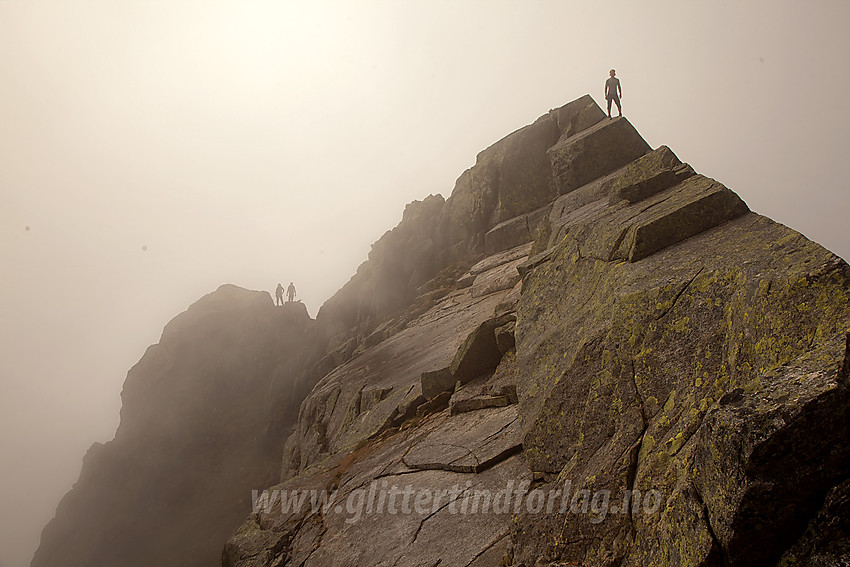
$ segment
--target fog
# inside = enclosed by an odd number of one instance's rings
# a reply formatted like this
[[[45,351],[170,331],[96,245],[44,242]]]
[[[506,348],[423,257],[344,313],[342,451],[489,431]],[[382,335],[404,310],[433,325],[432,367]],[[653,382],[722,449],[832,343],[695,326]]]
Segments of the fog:
[[[840,255],[850,257],[846,160],[850,112],[846,106],[849,2],[685,1],[608,2],[461,0],[310,2],[243,0],[90,0],[84,1],[0,0],[0,529],[0,566],[27,567],[44,525],[79,474],[82,456],[92,442],[111,440],[117,424],[123,378],[172,317],[224,282],[266,291],[292,280],[311,314],[352,275],[376,238],[399,222],[405,204],[434,192],[449,196],[455,180],[483,148],[548,111],[589,92],[601,104],[604,79],[613,66],[622,82],[624,113],[654,148],[664,143],[696,169],[735,190],[752,209],[796,229]]]

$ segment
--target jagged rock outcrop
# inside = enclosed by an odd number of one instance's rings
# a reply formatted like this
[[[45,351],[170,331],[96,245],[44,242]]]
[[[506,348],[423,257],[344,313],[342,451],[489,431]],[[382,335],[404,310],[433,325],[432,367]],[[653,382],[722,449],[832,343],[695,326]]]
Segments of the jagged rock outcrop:
[[[595,124],[608,124],[603,121],[604,114],[589,96],[585,96],[543,116],[534,123],[515,132],[480,153],[474,166],[461,175],[441,214],[440,221],[444,240],[450,245],[468,249],[481,250],[484,234],[499,223],[537,209],[553,200],[560,192],[551,168],[561,162],[546,153],[561,140],[573,138],[576,134]],[[575,155],[582,154],[582,148],[576,148]]]
[[[303,405],[301,425],[287,443],[292,454],[311,446],[311,430],[327,431],[326,453],[312,452],[307,462],[290,459],[280,492],[297,487],[346,487],[326,476],[343,464],[380,463],[358,481],[364,486],[386,479],[417,494],[429,492],[429,472],[451,475],[472,494],[485,486],[511,488],[530,497],[506,517],[490,511],[487,535],[481,538],[478,513],[442,518],[441,537],[422,547],[420,514],[342,524],[335,513],[318,513],[309,550],[294,547],[304,524],[281,523],[279,511],[260,511],[227,543],[225,565],[543,565],[727,565],[824,564],[847,547],[842,521],[833,516],[843,509],[850,464],[847,334],[850,329],[850,271],[843,261],[792,230],[752,213],[738,196],[718,182],[697,174],[665,145],[652,151],[625,119],[604,120],[581,99],[507,137],[479,156],[477,165],[463,175],[441,211],[442,237],[457,248],[485,252],[485,257],[457,278],[457,287],[481,298],[496,296],[496,310],[469,315],[478,322],[474,333],[455,337],[455,361],[464,356],[463,344],[483,343],[479,375],[456,379],[447,351],[422,376],[419,390],[411,372],[406,400],[381,413],[380,427],[368,416],[354,416],[342,433],[340,409],[323,428],[327,413],[308,411],[326,396],[323,389],[314,390]],[[386,375],[367,362],[368,351],[336,371],[330,381],[340,392]],[[557,128],[559,111],[574,116],[579,106],[584,117],[567,130]],[[376,549],[368,534],[389,532],[392,545]],[[427,343],[407,341],[406,353],[428,353]],[[274,553],[256,543],[264,538],[275,540]],[[269,556],[265,563],[253,560],[260,548]],[[423,320],[439,317],[439,308],[422,314]],[[485,287],[514,272],[501,286]],[[824,539],[816,530],[834,526]]]
[[[274,483],[278,477],[282,438],[291,430],[303,392],[296,391],[298,374],[317,358],[323,347],[314,323],[298,302],[275,308],[269,293],[249,291],[232,286],[223,286],[194,304],[165,327],[159,344],[153,345],[129,372],[122,393],[121,422],[113,441],[94,445],[86,455],[79,480],[60,504],[55,517],[44,530],[41,544],[33,560],[33,567],[107,566],[205,566],[218,564],[223,540],[243,521],[252,489]]]
[[[595,124],[608,125],[603,113],[589,95],[585,96],[545,115],[533,124],[521,129],[481,152],[477,157],[476,164],[461,175],[449,199],[433,195],[407,205],[400,225],[385,234],[373,246],[368,259],[346,285],[322,306],[317,318],[328,330],[333,344],[340,345],[353,338],[358,346],[368,346],[364,339],[378,329],[382,339],[402,328],[407,321],[403,311],[419,310],[418,314],[457,285],[457,276],[485,254],[485,235],[502,222],[533,211],[551,202],[559,193],[552,171],[553,164],[587,154],[588,149],[583,145],[571,147],[553,157],[546,152],[561,140],[567,139]],[[500,251],[530,242],[536,227],[528,228],[542,217],[541,213],[524,223],[525,230],[497,230],[490,236],[488,248],[496,248]],[[626,121],[612,128],[625,129],[635,133],[631,143],[644,153],[648,147]],[[589,171],[604,171],[611,166],[606,160]],[[598,128],[603,134],[593,137],[605,141],[608,128]],[[387,328],[381,328],[392,317],[398,318]]]
[[[551,112],[480,153],[475,166],[462,174],[448,200],[434,195],[408,206],[400,224],[381,238],[355,276],[321,310],[315,323],[295,386],[262,392],[272,411],[261,416],[274,425],[279,471],[255,495],[239,483],[245,520],[223,547],[223,567],[420,566],[696,566],[841,565],[850,550],[847,517],[850,471],[850,266],[793,230],[750,211],[734,191],[684,165],[666,145],[652,150],[626,119],[608,119],[588,95]],[[162,437],[177,425],[166,413],[147,423],[129,396],[116,443],[132,430],[162,462],[179,462]],[[190,376],[236,348],[241,365],[281,346],[253,346],[234,341],[182,368]],[[110,461],[94,452],[87,460],[80,486],[116,478]],[[105,506],[92,498],[84,504],[67,503],[60,517]],[[189,500],[180,504],[175,515],[210,511]],[[295,424],[284,441],[285,424],[294,419],[290,401],[301,403]],[[200,440],[214,424],[198,422],[190,437]],[[135,501],[115,490],[119,511]],[[57,528],[48,528],[45,541],[59,541]],[[234,416],[249,411],[234,398]],[[177,345],[184,332],[163,334]],[[206,400],[196,412],[218,407]],[[250,465],[265,472],[265,460]]]

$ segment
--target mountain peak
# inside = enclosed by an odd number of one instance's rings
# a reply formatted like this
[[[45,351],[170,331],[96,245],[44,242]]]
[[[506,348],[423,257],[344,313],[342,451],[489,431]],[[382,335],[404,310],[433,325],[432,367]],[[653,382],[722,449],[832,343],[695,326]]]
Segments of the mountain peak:
[[[730,189],[681,162],[669,147],[650,148],[627,118],[608,119],[589,95],[549,112],[478,153],[475,165],[460,175],[449,198],[433,195],[407,205],[400,223],[374,243],[367,259],[312,320],[299,302],[274,307],[268,294],[224,285],[177,316],[127,377],[119,435],[89,452],[81,478],[46,529],[32,567],[68,565],[208,565],[220,559],[225,567],[270,567],[274,565],[730,565],[822,564],[842,558],[850,528],[841,503],[850,495],[850,395],[844,385],[850,340],[850,268],[843,260],[789,228],[756,214]],[[294,506],[322,496],[334,495],[333,506]]]

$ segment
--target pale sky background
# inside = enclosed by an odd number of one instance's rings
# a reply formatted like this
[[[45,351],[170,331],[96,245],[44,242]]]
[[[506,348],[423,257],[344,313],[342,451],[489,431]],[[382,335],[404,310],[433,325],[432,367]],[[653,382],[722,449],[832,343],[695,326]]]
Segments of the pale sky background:
[[[727,184],[755,210],[800,231],[844,257],[850,257],[847,173],[850,81],[847,76],[849,1],[533,1],[467,0],[308,2],[245,0],[0,0],[0,511],[0,567],[27,567],[44,525],[78,476],[83,454],[92,442],[111,440],[117,424],[123,378],[172,317],[224,282],[267,291],[293,280],[311,314],[352,275],[376,238],[399,222],[404,204],[436,192],[448,197],[456,179],[482,149],[551,109],[589,93],[601,104],[603,83],[611,66],[622,80],[624,112],[653,148],[665,143],[700,172]]]

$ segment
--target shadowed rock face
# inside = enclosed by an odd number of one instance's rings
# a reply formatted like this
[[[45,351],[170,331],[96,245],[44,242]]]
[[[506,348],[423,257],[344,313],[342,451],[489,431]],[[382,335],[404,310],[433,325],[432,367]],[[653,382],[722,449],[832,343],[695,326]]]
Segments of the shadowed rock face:
[[[290,430],[304,392],[297,392],[296,379],[305,364],[316,359],[321,347],[314,323],[298,303],[275,308],[268,293],[248,291],[232,286],[225,286],[201,299],[167,325],[158,344],[150,347],[137,365],[129,371],[122,395],[121,422],[113,442],[94,445],[86,455],[80,479],[60,504],[55,518],[46,527],[32,566],[66,566],[145,565],[204,566],[218,563],[222,541],[239,525],[250,506],[250,491],[278,480],[282,437]]]
[[[840,565],[848,556],[847,500],[850,475],[850,266],[791,229],[756,214],[731,190],[680,162],[667,146],[652,151],[625,119],[607,120],[589,96],[550,112],[480,153],[475,166],[462,174],[449,200],[436,195],[409,205],[399,226],[383,235],[351,281],[323,306],[316,322],[295,318],[286,324],[300,339],[264,342],[284,313],[271,309],[269,296],[220,289],[174,321],[141,363],[146,381],[129,375],[117,440],[91,451],[79,482],[46,530],[38,565],[123,565],[124,555],[100,555],[109,562],[49,563],[53,550],[74,548],[79,556],[120,537],[126,557],[143,545],[129,537],[129,510],[144,497],[161,504],[131,521],[167,520],[168,530],[145,531],[144,546],[163,552],[184,540],[180,564],[192,565],[190,554],[212,563],[189,516],[209,519],[224,508],[247,518],[223,547],[224,567],[320,566],[681,566]],[[212,470],[223,499],[204,503],[185,495],[187,483]],[[286,356],[302,371],[294,382],[263,370]],[[186,451],[206,440],[223,451],[194,452],[207,458],[185,466]],[[106,517],[77,532],[71,526],[85,514]],[[252,510],[249,489],[270,488]],[[207,525],[205,545],[226,539]],[[220,328],[208,311],[231,313]],[[222,308],[236,297],[242,318]],[[167,485],[153,483],[171,470],[177,471]],[[246,455],[237,474],[234,455]]]

